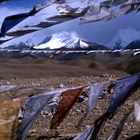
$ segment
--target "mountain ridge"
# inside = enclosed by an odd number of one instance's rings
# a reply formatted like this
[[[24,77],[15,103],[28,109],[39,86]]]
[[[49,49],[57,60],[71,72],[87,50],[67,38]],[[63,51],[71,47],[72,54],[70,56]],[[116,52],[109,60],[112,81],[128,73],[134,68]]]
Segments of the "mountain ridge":
[[[124,49],[132,42],[138,40],[140,40],[140,32],[139,32],[136,30],[132,28],[126,28],[128,29],[120,30],[116,33],[118,34],[116,34],[108,45],[111,49]]]

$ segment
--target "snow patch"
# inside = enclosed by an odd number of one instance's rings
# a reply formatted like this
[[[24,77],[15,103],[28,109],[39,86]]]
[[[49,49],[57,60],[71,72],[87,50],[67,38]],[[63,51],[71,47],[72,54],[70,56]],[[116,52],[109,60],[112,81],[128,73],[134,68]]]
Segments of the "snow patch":
[[[132,42],[138,40],[140,40],[140,32],[139,32],[132,28],[128,28],[124,30],[119,30],[118,32],[112,40],[108,45],[111,49],[126,49],[124,48],[128,46],[126,45],[128,45]]]
[[[63,47],[71,49],[75,49],[73,48],[77,47],[78,42],[79,43],[79,47],[83,48],[87,48],[88,46],[89,45],[85,42],[81,40],[80,39],[76,32],[70,32],[70,33],[63,31],[64,32],[57,33],[52,35],[52,38],[47,42],[37,46],[32,47],[35,49],[43,49],[47,48],[52,49],[58,49]]]

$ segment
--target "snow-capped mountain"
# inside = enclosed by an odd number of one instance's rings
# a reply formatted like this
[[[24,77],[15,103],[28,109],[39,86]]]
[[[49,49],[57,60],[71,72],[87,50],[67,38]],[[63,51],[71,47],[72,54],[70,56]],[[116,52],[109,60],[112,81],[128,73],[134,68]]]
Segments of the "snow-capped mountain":
[[[12,39],[1,44],[0,43],[0,48],[8,48],[10,46],[11,49],[11,46],[15,46],[18,47],[19,46],[20,48],[19,44],[23,43],[27,45],[28,46],[33,47],[31,46],[37,45],[43,41],[46,37],[46,33],[47,32],[43,33],[38,31],[34,33],[30,33],[16,38]]]
[[[139,32],[132,28],[128,28],[124,30],[119,30],[117,34],[116,34],[112,40],[108,45],[111,49],[125,49],[131,42],[135,41],[140,40],[140,32]]]
[[[140,49],[140,40],[137,40],[132,42],[125,48],[128,49]]]
[[[37,46],[32,47],[35,49],[47,49],[45,48],[52,49],[59,49],[64,47],[70,49],[74,49],[75,47],[86,48],[88,47],[88,44],[81,40],[80,39],[76,33],[74,32],[69,32],[71,33],[65,32],[61,32],[59,33],[53,34],[51,39],[47,42]]]
[[[68,32],[62,31],[64,32],[61,32],[53,34],[49,41],[45,43],[41,43],[40,45],[32,47],[34,48],[32,49],[47,49],[68,50],[86,49],[102,49],[107,48],[105,47],[104,46],[92,43],[86,41],[81,39],[76,32]],[[95,45],[95,48],[94,47]]]
[[[140,27],[138,23],[139,22],[133,22],[140,18],[140,12],[134,12],[130,14],[119,17],[112,20],[106,21],[101,21],[94,23],[83,24],[79,24],[80,22],[80,18],[74,17],[64,15],[66,14],[61,14],[62,10],[64,12],[71,11],[71,7],[75,12],[77,14],[79,14],[79,10],[80,11],[86,7],[87,7],[87,4],[81,2],[81,0],[69,0],[73,2],[68,1],[66,4],[59,4],[57,3],[52,5],[45,8],[40,11],[35,15],[27,18],[9,30],[7,32],[6,36],[0,38],[0,49],[10,47],[14,49],[15,47],[20,49],[21,46],[21,48],[25,48],[26,46],[31,48],[35,46],[39,48],[40,45],[46,43],[49,47],[52,42],[57,44],[55,49],[58,49],[62,47],[64,43],[64,41],[66,45],[66,42],[59,38],[63,38],[62,32],[68,32],[64,35],[72,38],[71,39],[73,43],[72,44],[67,42],[68,43],[67,48],[75,48],[76,44],[78,45],[76,46],[83,44],[85,45],[83,48],[86,49],[86,45],[84,44],[90,44],[90,42],[94,42],[99,43],[97,44],[91,43],[92,49],[96,49],[96,45],[98,50],[103,48],[102,45],[107,46],[112,38],[120,29],[124,29],[126,27],[130,27],[138,29],[140,32]],[[135,33],[131,33],[126,33],[122,38],[126,35],[128,39],[128,35],[134,37],[134,40],[130,38],[130,41],[124,45],[124,47],[128,46],[131,42],[135,40],[135,36],[131,35]],[[33,6],[31,6],[23,12],[28,12],[32,7]],[[75,33],[72,33],[74,30],[78,35],[74,40]],[[116,40],[114,44],[108,46],[114,49],[114,45],[116,42]],[[4,6],[6,8],[12,4],[8,4]],[[0,15],[3,15],[3,11],[4,10],[0,11]],[[119,44],[119,38],[120,37],[116,38],[118,44]],[[66,35],[67,33],[71,33],[74,35]],[[42,0],[36,0],[40,3],[44,3],[38,1],[44,1]],[[94,2],[98,5],[97,1],[92,1]],[[123,45],[122,41],[119,45]],[[105,0],[100,0],[100,2],[104,1]],[[12,9],[9,9],[9,14],[11,10]],[[17,0],[13,0],[13,4],[15,1]],[[57,38],[55,42],[54,38]],[[99,44],[102,44],[99,48]],[[0,10],[1,8],[3,6],[0,6]],[[37,4],[33,4],[31,5],[36,5]],[[62,36],[62,37],[58,37],[58,36]],[[133,31],[136,32],[138,31]]]
[[[90,42],[91,41],[86,41],[86,39],[82,39],[82,37],[78,35],[78,33],[74,31],[66,32],[68,31],[61,31],[56,33],[52,33],[47,30],[43,29],[45,30],[39,31],[35,31],[37,32],[27,34],[22,36],[8,41],[0,45],[0,48],[4,48],[8,49],[8,48],[12,49],[16,49],[20,50],[25,49],[39,49],[37,50],[44,49],[61,50],[82,50],[80,49],[89,50],[104,50],[108,48],[104,45],[100,45],[100,42],[99,44]]]

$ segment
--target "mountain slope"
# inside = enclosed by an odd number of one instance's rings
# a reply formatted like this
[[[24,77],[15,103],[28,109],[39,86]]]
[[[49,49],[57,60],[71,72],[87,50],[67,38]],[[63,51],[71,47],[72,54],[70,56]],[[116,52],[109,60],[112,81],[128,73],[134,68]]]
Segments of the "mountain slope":
[[[34,46],[33,49],[45,49],[66,50],[79,50],[83,49],[85,50],[89,50],[94,49],[92,50],[98,49],[96,50],[101,49],[107,49],[107,47],[93,43],[88,42],[80,38],[76,32],[71,32],[69,33],[64,31],[62,32],[53,34],[49,41],[48,41],[45,43],[43,43],[37,46]]]
[[[128,49],[140,49],[140,40],[137,40],[132,42],[125,48]]]
[[[139,32],[132,28],[128,28],[124,30],[119,30],[118,33],[117,33],[109,44],[109,47],[112,49],[124,49],[132,42],[138,40],[140,40],[140,32]]]

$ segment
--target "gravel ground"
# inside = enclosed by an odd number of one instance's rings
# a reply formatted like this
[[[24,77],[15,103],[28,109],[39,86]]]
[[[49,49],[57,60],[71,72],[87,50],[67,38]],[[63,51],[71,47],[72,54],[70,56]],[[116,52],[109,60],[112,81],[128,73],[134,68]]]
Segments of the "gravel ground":
[[[50,122],[51,118],[46,115],[42,113],[36,121],[33,126],[28,135],[27,140],[60,140],[64,139],[65,140],[71,137],[73,137],[79,134],[87,125],[92,123],[96,118],[103,114],[103,113],[106,109],[109,103],[110,99],[110,97],[105,98],[107,99],[100,99],[95,109],[86,120],[85,120],[80,129],[76,128],[76,125],[80,119],[84,112],[86,107],[87,102],[88,98],[85,98],[84,102],[81,103],[77,102],[69,113],[68,115],[56,130],[49,130]],[[44,91],[48,91],[54,88],[55,88],[59,87],[63,85],[66,87],[77,86],[82,85],[80,86],[87,85],[91,82],[95,82],[93,83],[99,82],[108,81],[106,80],[115,79],[120,77],[123,75],[118,76],[106,74],[105,74],[101,76],[77,76],[71,77],[72,76],[51,77],[45,78],[23,79],[25,78],[20,79],[16,78],[8,80],[0,80],[0,84],[15,84],[16,88],[13,89],[4,93],[0,94],[0,99],[3,100],[10,98],[15,97],[26,95],[30,96],[41,93]],[[111,135],[114,131],[119,123],[122,119],[134,106],[134,100],[136,100],[139,96],[140,90],[137,91],[137,92],[132,95],[118,111],[116,115],[112,119],[107,121],[104,126],[102,130],[98,139],[101,140],[107,139],[107,137]],[[133,116],[133,111],[132,111],[124,124],[123,131],[122,129],[121,139],[124,140],[131,136],[135,135],[140,133],[140,125],[135,122]]]

